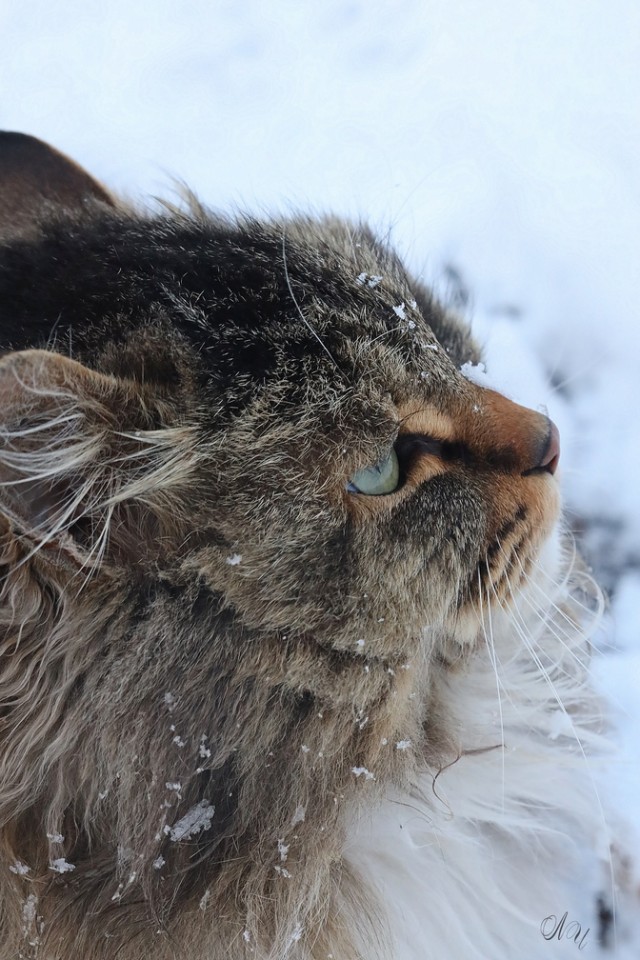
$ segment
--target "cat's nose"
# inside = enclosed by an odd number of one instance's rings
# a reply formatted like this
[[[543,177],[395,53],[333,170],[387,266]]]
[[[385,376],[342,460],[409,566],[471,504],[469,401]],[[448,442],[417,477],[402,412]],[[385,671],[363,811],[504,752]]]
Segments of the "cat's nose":
[[[515,403],[497,392],[485,388],[481,394],[482,403],[474,405],[477,417],[468,435],[469,445],[489,464],[524,476],[546,472],[553,474],[557,471],[560,453],[559,433],[555,424],[545,415]]]
[[[553,421],[548,418],[548,435],[545,441],[543,451],[537,469],[543,469],[552,474],[556,473],[560,455],[560,440],[558,428]]]

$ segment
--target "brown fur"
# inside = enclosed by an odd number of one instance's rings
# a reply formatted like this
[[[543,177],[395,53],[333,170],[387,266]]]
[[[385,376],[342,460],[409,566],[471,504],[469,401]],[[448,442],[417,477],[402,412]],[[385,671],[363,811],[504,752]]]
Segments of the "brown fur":
[[[310,958],[374,956],[385,941],[362,887],[342,862],[346,812],[374,800],[388,785],[409,785],[417,768],[436,771],[458,751],[436,679],[443,662],[471,656],[475,644],[457,628],[475,606],[479,579],[502,591],[504,569],[534,555],[557,513],[554,480],[539,466],[549,422],[464,379],[456,367],[478,354],[457,320],[446,315],[371,236],[336,221],[301,220],[252,228],[278,261],[257,250],[251,266],[265,270],[261,310],[285,297],[292,327],[268,326],[278,359],[273,380],[252,379],[242,371],[222,390],[224,339],[196,349],[174,320],[216,326],[185,286],[185,269],[162,304],[144,303],[153,315],[144,326],[123,305],[76,337],[75,360],[56,343],[7,348],[0,364],[0,399],[3,406],[0,641],[0,959],[68,960]],[[59,243],[56,223],[90,245],[94,227],[146,231],[145,221],[128,212],[105,212],[109,198],[63,162],[56,189],[36,178],[62,161],[35,147],[28,175],[4,174],[5,215],[30,235],[6,247],[6,263],[18,263],[27,243]],[[377,498],[352,494],[345,486],[355,472],[378,461],[399,438],[417,433],[451,445],[437,455],[415,449],[400,490]],[[407,307],[414,327],[400,323],[392,310],[417,290],[421,306]],[[205,824],[190,836],[179,826],[194,809]],[[252,305],[242,288],[215,302],[222,318],[236,295]],[[386,278],[373,288],[355,278],[380,274]],[[376,769],[375,784],[353,772]],[[504,551],[484,560],[499,537]],[[43,278],[50,262],[38,246]],[[74,869],[55,871],[62,859]]]

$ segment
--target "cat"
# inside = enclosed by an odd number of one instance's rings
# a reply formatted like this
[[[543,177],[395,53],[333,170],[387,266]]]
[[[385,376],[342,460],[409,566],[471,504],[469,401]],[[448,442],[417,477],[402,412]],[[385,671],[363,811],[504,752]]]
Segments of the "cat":
[[[215,215],[196,201],[151,212],[127,206],[70,160],[36,138],[7,133],[0,137],[0,389],[3,411],[0,462],[0,708],[0,960],[143,960],[258,960],[509,960],[576,955],[579,943],[598,940],[589,891],[597,892],[603,820],[589,754],[605,749],[602,710],[588,679],[589,640],[582,607],[591,590],[562,533],[557,472],[560,440],[551,420],[479,384],[473,373],[482,356],[467,327],[406,271],[397,255],[367,227],[331,218],[256,219]],[[566,910],[566,922],[552,945],[547,935]]]

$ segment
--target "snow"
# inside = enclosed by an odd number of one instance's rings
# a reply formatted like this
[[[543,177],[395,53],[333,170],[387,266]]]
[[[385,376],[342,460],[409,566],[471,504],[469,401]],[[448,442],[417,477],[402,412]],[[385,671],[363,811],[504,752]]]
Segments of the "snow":
[[[352,772],[356,778],[363,776],[365,780],[375,780],[374,774],[365,767],[360,766],[360,767],[352,767]]]
[[[304,805],[298,805],[295,811],[291,821],[291,826],[294,827],[299,823],[304,822],[306,813],[306,809]]]
[[[37,134],[70,154],[112,187],[132,195],[170,196],[177,176],[213,206],[263,212],[296,209],[364,217],[393,241],[413,271],[470,320],[484,348],[487,378],[516,401],[547,410],[562,434],[561,477],[569,519],[582,536],[596,575],[612,595],[606,626],[609,650],[596,655],[596,677],[612,703],[625,755],[607,775],[606,790],[633,822],[640,788],[640,444],[638,280],[637,249],[640,232],[640,5],[634,0],[563,0],[547,5],[532,0],[396,0],[327,0],[323,3],[197,0],[187,5],[116,0],[98,7],[71,0],[60,9],[41,0],[0,9],[3,55],[0,89],[3,127]],[[353,280],[374,287],[383,278],[364,274]]]
[[[289,845],[285,844],[283,839],[278,839],[277,843],[277,847],[281,862],[285,862],[287,860],[289,848]]]
[[[50,861],[49,868],[53,871],[62,874],[74,871],[76,866],[70,863],[64,858],[58,858]]]
[[[215,811],[214,807],[205,800],[196,804],[181,818],[170,828],[169,833],[171,840],[176,842],[191,838],[210,828]]]
[[[164,695],[164,702],[169,712],[173,712],[175,708],[177,702],[175,696],[170,692],[166,692]]]
[[[383,278],[381,275],[373,275],[369,276],[366,272],[362,272],[357,277],[356,281],[360,286],[365,284],[370,288],[374,288],[379,285]]]
[[[493,385],[486,369],[486,364],[482,362],[475,364],[466,361],[460,368],[460,372],[469,380],[479,386],[493,388]]]

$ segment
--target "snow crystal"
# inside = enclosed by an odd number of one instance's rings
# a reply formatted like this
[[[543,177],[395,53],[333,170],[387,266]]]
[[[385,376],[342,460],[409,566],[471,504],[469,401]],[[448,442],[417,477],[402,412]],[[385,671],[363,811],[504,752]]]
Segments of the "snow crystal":
[[[290,944],[297,942],[302,938],[303,932],[303,927],[299,924],[297,924],[291,936],[290,940]]]
[[[382,275],[373,275],[369,276],[366,272],[361,272],[356,279],[356,282],[360,285],[367,285],[368,287],[373,289],[379,285],[383,278]]]
[[[242,560],[242,554],[235,553],[226,558],[226,564],[233,566],[239,565]]]
[[[179,782],[166,782],[165,785],[166,789],[176,793],[180,793],[182,789],[182,784]]]
[[[562,736],[566,736],[575,737],[575,729],[570,715],[564,710],[559,709],[553,711],[550,717],[549,729],[548,736],[550,740],[555,740]]]
[[[307,745],[303,744],[301,747],[302,752],[305,753],[305,754],[310,752],[310,747]]]
[[[10,872],[18,875],[23,876],[27,875],[30,871],[30,867],[18,859],[16,862],[9,867]]]
[[[284,862],[287,860],[289,848],[289,845],[285,844],[283,839],[277,839],[277,846],[281,861]]]
[[[393,307],[394,312],[399,319],[406,320],[406,315],[405,304],[404,302],[401,304]]]
[[[64,836],[59,833],[47,833],[46,836],[52,843],[56,843],[60,844],[64,842]]]
[[[171,692],[164,693],[164,703],[167,707],[170,712],[172,712],[177,702],[176,699]]]
[[[119,882],[116,892],[112,895],[111,900],[113,902],[119,902],[122,898],[125,890],[135,881],[137,874],[135,871],[132,871],[129,877],[126,882]]]
[[[356,642],[356,646],[360,647],[361,648],[365,646],[365,640],[363,639],[358,639]]]
[[[374,775],[365,767],[352,767],[352,773],[357,777],[364,776],[364,780],[375,780]]]
[[[280,876],[286,879],[290,879],[292,875],[287,869],[277,864],[274,868],[276,873]]]
[[[305,820],[305,815],[306,809],[304,805],[298,805],[295,811],[291,821],[291,825],[292,827]]]
[[[409,739],[407,740],[402,740],[396,743],[396,749],[401,751],[405,751],[409,749],[413,742]]]
[[[248,943],[251,939],[250,934],[248,930],[244,930],[243,933],[243,940]]]
[[[173,743],[175,743],[178,747],[179,748],[183,748],[185,745],[185,741],[178,735],[176,735],[173,739]]]
[[[160,856],[154,860],[152,865],[154,869],[159,870],[164,866],[166,862],[164,857]]]
[[[177,842],[195,836],[203,831],[208,830],[211,826],[211,822],[215,812],[215,808],[208,801],[204,800],[196,804],[179,820],[170,828],[169,833],[172,840]]]
[[[22,909],[23,921],[27,932],[35,923],[36,919],[38,898],[35,894],[30,894],[26,899]]]
[[[465,378],[479,386],[486,387],[490,385],[486,370],[486,364],[482,363],[474,364],[470,362],[466,362],[461,366],[460,371]]]
[[[58,858],[50,862],[49,868],[55,872],[62,874],[76,870],[75,865],[70,863],[64,858]]]
[[[199,903],[199,908],[203,913],[206,909],[211,899],[211,893],[209,889],[207,889],[201,899]]]

